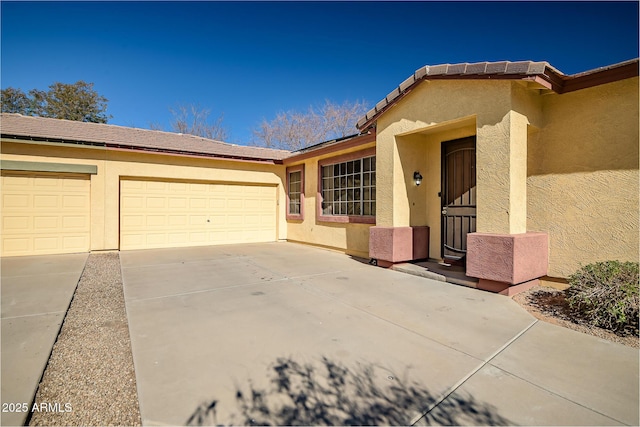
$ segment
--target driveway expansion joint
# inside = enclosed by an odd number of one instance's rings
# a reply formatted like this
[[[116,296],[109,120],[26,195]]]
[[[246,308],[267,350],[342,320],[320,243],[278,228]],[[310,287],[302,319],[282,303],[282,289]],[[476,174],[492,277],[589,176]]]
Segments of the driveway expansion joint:
[[[3,317],[0,319],[4,320],[34,317],[39,316],[43,316],[55,314],[66,314],[67,310],[62,311],[48,312],[29,314],[15,316]]]
[[[242,284],[232,285],[211,289],[204,289],[191,291],[187,292],[164,295],[157,296],[144,298],[127,298],[127,303],[135,303],[141,301],[147,301],[184,296],[206,293],[212,293],[214,292],[232,289],[255,286],[263,284],[268,284],[290,280],[291,279],[285,278],[276,279],[264,280]]]
[[[413,418],[410,422],[411,426],[417,423],[420,419],[428,414],[458,389],[466,382],[491,361],[517,340],[539,321],[536,319],[512,338],[500,348],[487,358],[484,360],[475,368],[444,392],[435,402],[428,406],[427,410],[423,413]]]

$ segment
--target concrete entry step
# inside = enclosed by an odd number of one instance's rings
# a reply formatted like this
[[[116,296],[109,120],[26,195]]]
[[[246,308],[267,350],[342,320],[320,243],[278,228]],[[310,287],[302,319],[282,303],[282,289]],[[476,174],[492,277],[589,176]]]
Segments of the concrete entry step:
[[[395,264],[391,267],[393,270],[435,280],[473,288],[477,288],[478,282],[477,278],[466,276],[463,267],[454,265],[446,266],[433,261],[421,261],[423,262],[403,263]]]

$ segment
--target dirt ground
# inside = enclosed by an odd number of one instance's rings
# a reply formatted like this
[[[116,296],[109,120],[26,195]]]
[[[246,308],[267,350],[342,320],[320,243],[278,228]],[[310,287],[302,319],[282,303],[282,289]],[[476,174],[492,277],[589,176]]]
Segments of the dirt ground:
[[[568,304],[564,297],[564,292],[555,288],[536,286],[511,298],[534,316],[540,320],[611,341],[632,347],[639,348],[640,341],[638,336],[621,336],[604,329],[580,323],[573,319],[568,308]]]

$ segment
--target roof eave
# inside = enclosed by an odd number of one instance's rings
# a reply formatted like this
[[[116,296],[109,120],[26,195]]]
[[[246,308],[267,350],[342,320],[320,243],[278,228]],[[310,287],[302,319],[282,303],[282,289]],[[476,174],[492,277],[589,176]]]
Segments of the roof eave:
[[[361,132],[365,132],[372,128],[374,124],[380,116],[398,103],[402,99],[417,87],[421,83],[425,81],[450,80],[526,80],[535,81],[550,89],[558,89],[558,81],[553,77],[545,77],[533,75],[521,74],[503,74],[497,75],[479,74],[477,75],[450,75],[424,76],[416,80],[383,105],[384,100],[378,103],[367,115],[365,120],[361,120],[362,124],[358,123],[357,127]]]
[[[483,72],[476,74],[469,73],[451,74],[440,72],[439,66],[430,67],[437,70],[437,74],[431,75],[432,70],[428,67],[423,67],[419,69],[396,88],[372,109],[357,123],[357,127],[361,132],[365,132],[375,127],[375,123],[380,116],[393,107],[423,81],[442,80],[481,80],[485,79],[502,80],[524,80],[533,81],[559,94],[569,92],[638,76],[639,72],[639,62],[638,58],[574,75],[565,75],[547,63],[543,62],[532,63],[527,72],[517,73],[493,73]],[[455,67],[462,64],[451,66],[446,67]],[[468,64],[469,67],[475,64]]]
[[[173,150],[147,147],[133,146],[126,144],[92,141],[77,140],[57,138],[43,137],[2,133],[0,137],[13,140],[17,142],[43,142],[57,145],[62,144],[80,146],[91,148],[95,148],[108,149],[118,151],[137,152],[142,153],[168,155],[197,158],[203,158],[215,160],[230,160],[255,163],[268,164],[284,164],[282,159],[250,157],[196,152],[185,150]]]

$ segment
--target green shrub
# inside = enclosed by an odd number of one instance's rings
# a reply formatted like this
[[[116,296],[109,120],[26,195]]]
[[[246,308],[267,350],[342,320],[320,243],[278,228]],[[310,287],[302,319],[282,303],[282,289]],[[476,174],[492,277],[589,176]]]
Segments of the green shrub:
[[[608,261],[590,264],[580,269],[569,278],[569,288],[565,291],[571,310],[591,325],[601,327],[622,334],[637,334],[639,318],[639,262],[632,262]]]

